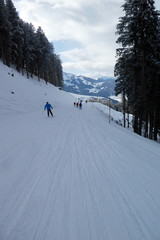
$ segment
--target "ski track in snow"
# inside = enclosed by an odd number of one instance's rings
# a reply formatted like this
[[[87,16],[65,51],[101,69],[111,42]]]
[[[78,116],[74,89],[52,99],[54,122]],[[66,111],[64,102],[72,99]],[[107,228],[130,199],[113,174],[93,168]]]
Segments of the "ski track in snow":
[[[25,110],[12,99],[8,103],[8,111],[4,112],[8,117],[0,117],[1,125],[0,132],[1,136],[0,141],[0,240],[117,240],[160,240],[160,189],[158,185],[160,181],[160,152],[158,144],[138,136],[125,129],[112,123],[108,123],[106,116],[91,104],[83,104],[82,110],[73,107],[72,101],[62,104],[57,102],[53,110],[54,118],[47,118],[46,114],[33,109],[24,101]],[[16,108],[15,113],[12,108]]]

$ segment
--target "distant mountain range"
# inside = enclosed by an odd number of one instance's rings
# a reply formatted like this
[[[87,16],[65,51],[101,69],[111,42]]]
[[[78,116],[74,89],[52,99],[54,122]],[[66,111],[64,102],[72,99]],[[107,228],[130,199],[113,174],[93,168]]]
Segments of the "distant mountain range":
[[[63,90],[67,91],[68,92],[74,93],[82,95],[94,96],[103,97],[107,98],[112,95],[115,95],[115,90],[114,92],[115,84],[115,78],[111,77],[106,77],[98,78],[96,81],[95,79],[79,75],[78,76],[73,74],[67,73],[63,73],[64,82],[64,86]]]

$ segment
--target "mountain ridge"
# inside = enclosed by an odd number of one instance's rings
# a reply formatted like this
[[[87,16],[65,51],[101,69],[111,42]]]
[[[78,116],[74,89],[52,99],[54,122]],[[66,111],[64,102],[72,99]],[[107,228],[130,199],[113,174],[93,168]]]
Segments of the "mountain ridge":
[[[115,78],[113,77],[101,77],[96,80],[96,79],[88,77],[81,75],[75,75],[71,73],[68,73],[64,72],[63,75],[64,82],[64,86],[63,90],[68,92],[85,95],[91,96],[104,97],[108,98],[110,96],[115,94],[114,87],[115,89]]]

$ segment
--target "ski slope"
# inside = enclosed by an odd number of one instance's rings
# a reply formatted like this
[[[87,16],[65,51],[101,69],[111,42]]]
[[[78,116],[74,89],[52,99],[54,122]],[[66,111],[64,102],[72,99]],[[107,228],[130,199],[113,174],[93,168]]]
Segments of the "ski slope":
[[[160,234],[160,147],[158,143],[143,138],[113,123],[109,123],[106,115],[89,103],[83,103],[83,110],[73,107],[74,97],[48,84],[23,77],[15,71],[4,66],[0,63],[0,191],[0,240],[160,240]],[[43,109],[47,100],[52,104],[54,117],[49,119]],[[14,77],[7,73],[14,73]]]

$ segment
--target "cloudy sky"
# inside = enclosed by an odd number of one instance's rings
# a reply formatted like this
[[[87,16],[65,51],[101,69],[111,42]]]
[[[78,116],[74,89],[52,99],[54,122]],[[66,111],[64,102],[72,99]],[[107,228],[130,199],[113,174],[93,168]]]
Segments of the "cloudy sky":
[[[53,44],[55,48],[55,53],[60,55],[60,57],[63,63],[63,71],[75,74],[85,74],[89,76],[94,76],[98,75],[102,76],[114,76],[114,69],[116,50],[118,46],[115,42],[117,37],[115,34],[119,16],[120,17],[124,15],[121,7],[125,0],[12,0],[21,18],[25,21],[32,24],[36,27],[41,26],[47,37]],[[156,7],[158,8],[158,0],[156,0]]]

